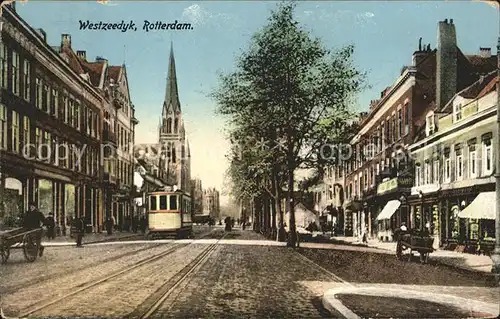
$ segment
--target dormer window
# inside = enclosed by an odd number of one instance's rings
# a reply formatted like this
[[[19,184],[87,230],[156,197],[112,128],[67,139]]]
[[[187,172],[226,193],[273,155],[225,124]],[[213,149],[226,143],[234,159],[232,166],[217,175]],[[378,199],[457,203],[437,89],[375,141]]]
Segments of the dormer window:
[[[426,136],[432,135],[436,130],[435,120],[435,116],[433,112],[429,112],[426,118]]]
[[[462,104],[456,104],[458,105],[454,105],[454,117],[455,121],[460,121],[462,118]]]

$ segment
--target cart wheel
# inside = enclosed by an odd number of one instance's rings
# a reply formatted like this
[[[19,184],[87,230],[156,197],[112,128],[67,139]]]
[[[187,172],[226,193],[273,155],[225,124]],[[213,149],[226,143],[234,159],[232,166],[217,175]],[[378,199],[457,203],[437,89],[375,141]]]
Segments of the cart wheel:
[[[10,251],[9,247],[5,247],[1,249],[0,250],[0,255],[2,264],[6,263],[8,260],[10,255]]]
[[[39,247],[37,242],[30,233],[23,236],[23,250],[25,258],[28,262],[33,262],[37,259],[39,250]]]
[[[396,249],[396,256],[398,260],[402,260],[402,251],[403,253],[402,245],[399,243],[398,242]]]

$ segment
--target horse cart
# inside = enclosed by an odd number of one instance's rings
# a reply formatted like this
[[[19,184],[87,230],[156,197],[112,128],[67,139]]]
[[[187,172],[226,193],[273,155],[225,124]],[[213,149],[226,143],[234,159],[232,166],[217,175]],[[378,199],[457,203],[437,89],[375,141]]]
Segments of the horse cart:
[[[418,231],[412,231],[406,232],[400,231],[397,235],[398,240],[397,242],[396,255],[399,260],[403,260],[403,251],[409,250],[408,261],[412,260],[414,250],[420,254],[420,260],[423,264],[428,262],[429,254],[434,251],[433,244],[434,238],[424,232]]]
[[[22,249],[25,259],[29,262],[34,262],[38,256],[42,254],[43,250],[40,244],[41,243],[40,239],[42,235],[42,228],[30,230],[27,230],[23,228],[16,228],[6,231],[0,232],[0,254],[1,262],[5,264],[8,260],[10,255],[10,250],[17,248]]]

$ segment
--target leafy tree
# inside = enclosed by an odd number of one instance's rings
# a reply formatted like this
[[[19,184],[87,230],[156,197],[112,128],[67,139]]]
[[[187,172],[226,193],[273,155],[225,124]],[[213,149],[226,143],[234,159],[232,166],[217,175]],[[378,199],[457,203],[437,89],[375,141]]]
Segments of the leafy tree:
[[[295,180],[294,173],[299,169],[317,168],[335,162],[335,156],[321,157],[324,143],[340,141],[348,127],[348,121],[353,115],[350,109],[356,95],[363,87],[365,76],[354,67],[352,62],[353,46],[347,46],[335,52],[331,52],[324,47],[320,39],[312,38],[308,31],[304,30],[294,18],[295,3],[285,2],[279,5],[278,9],[272,12],[267,25],[253,36],[250,48],[242,54],[237,63],[237,71],[228,75],[222,75],[220,85],[213,95],[218,104],[218,113],[227,116],[236,132],[253,139],[260,137],[274,145],[279,144],[279,150],[274,148],[261,158],[254,158],[252,164],[240,166],[250,171],[257,170],[257,175],[262,176],[266,170],[273,170],[273,163],[285,168],[282,176],[286,176],[290,214],[290,246],[296,246],[296,230],[293,198]],[[252,143],[247,143],[241,147],[251,152],[249,148]]]

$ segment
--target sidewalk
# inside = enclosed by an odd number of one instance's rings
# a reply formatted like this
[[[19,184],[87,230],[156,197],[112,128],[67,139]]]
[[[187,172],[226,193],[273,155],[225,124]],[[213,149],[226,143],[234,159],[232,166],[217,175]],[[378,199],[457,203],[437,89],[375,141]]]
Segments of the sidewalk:
[[[114,232],[109,236],[104,232],[102,233],[86,233],[83,238],[83,244],[89,244],[105,242],[110,242],[117,241],[125,239],[130,239],[143,238],[144,235],[140,232],[135,233],[131,232]],[[59,236],[54,239],[49,240],[47,237],[43,237],[42,244],[45,246],[61,246],[76,245],[76,238],[72,238],[68,235],[69,236]]]
[[[492,267],[492,261],[489,256],[455,252],[454,251],[436,250],[435,252],[431,253],[429,258],[435,260],[439,263],[458,268],[470,271],[491,273]],[[368,240],[368,243],[362,243],[358,238],[352,237],[342,237],[332,237],[333,240],[344,242],[347,244],[352,245],[382,249],[396,253],[396,242],[381,242],[377,240]]]

